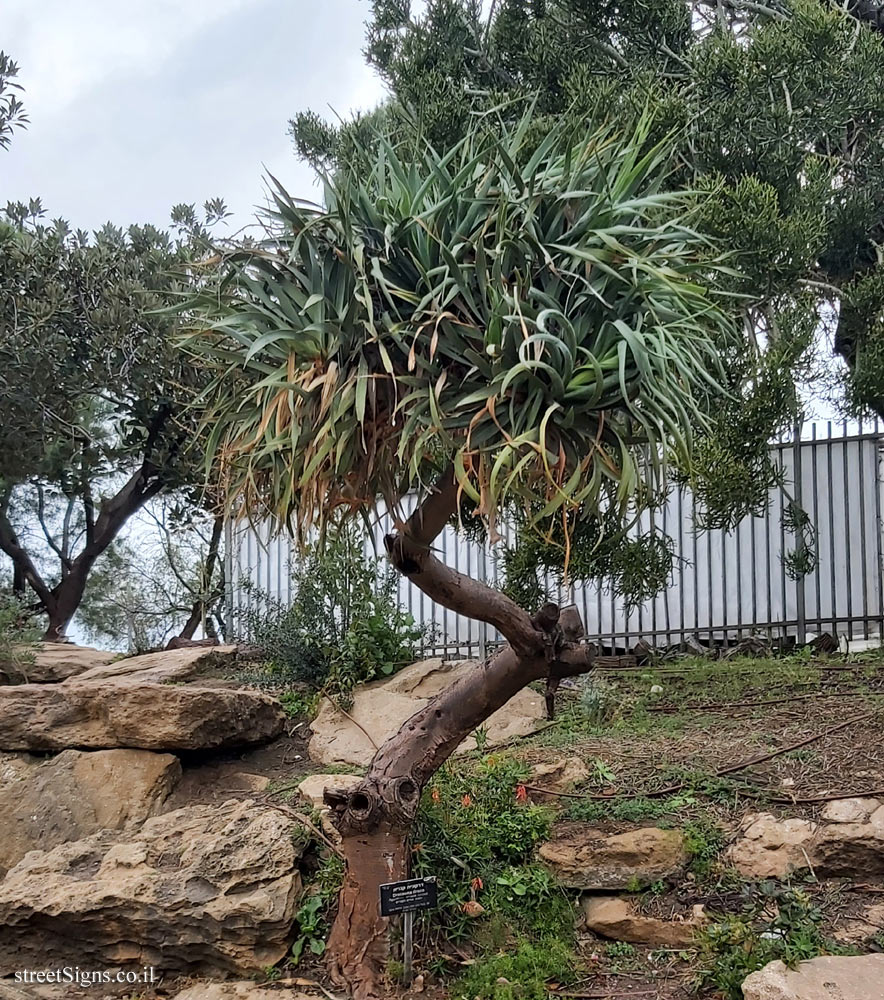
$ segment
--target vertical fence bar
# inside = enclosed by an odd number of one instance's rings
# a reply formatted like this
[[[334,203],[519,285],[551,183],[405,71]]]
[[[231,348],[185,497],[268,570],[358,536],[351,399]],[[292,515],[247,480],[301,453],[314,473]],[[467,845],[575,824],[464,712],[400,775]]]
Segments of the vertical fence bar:
[[[488,558],[487,547],[489,543],[486,539],[479,546],[477,562],[477,570],[480,582],[488,584]],[[479,621],[478,626],[478,636],[479,658],[484,661],[487,657],[488,625],[483,621]]]
[[[787,575],[784,560],[786,554],[785,515],[785,496],[782,489],[778,493],[779,515],[780,553],[778,565],[780,581],[781,610],[780,633],[785,648],[788,631],[786,623],[789,619],[788,610]],[[781,437],[780,446],[778,450],[781,481],[785,482],[785,447]]]
[[[868,565],[866,547],[866,479],[865,475],[866,457],[866,443],[864,439],[862,418],[858,424],[859,439],[856,443],[856,450],[858,470],[859,490],[860,529],[859,535],[861,562],[861,587],[863,616],[862,627],[863,637],[866,641],[869,637],[868,606]],[[849,536],[846,540],[849,548],[850,542]]]
[[[837,639],[838,634],[836,573],[835,562],[836,547],[835,549],[833,481],[832,423],[830,420],[827,424],[826,457],[827,461],[827,491],[829,539],[831,601],[832,623],[832,636]]]
[[[239,572],[235,570],[234,539],[233,522],[229,518],[225,520],[224,529],[225,561],[224,598],[225,614],[228,634],[223,637],[229,642],[232,638],[238,634],[238,624],[235,620],[234,603],[234,594],[239,592]],[[234,577],[236,573],[236,589],[234,585]]]
[[[882,452],[879,421],[876,416],[874,428],[875,432],[874,453],[875,499],[875,532],[876,546],[877,592],[875,596],[877,621],[879,633],[879,643],[884,644],[884,547],[882,547],[882,534],[884,530],[882,523],[882,516],[881,495],[884,488],[884,477],[882,477]]]
[[[793,470],[795,505],[803,512],[803,475],[802,456],[801,423],[796,423],[794,430],[793,455]],[[806,641],[806,608],[805,575],[803,571],[795,577],[797,629],[797,646],[803,646]],[[799,544],[796,537],[796,545]]]
[[[815,609],[816,631],[822,632],[821,572],[821,557],[819,541],[819,503],[818,468],[817,425],[812,423],[811,440],[812,444],[811,453],[812,475],[813,526],[816,552],[815,553],[816,560],[814,574],[816,605]]]
[[[850,506],[847,500],[846,491],[848,487],[849,477],[848,446],[847,438],[848,434],[846,419],[842,426],[842,438],[843,498],[844,529],[843,535],[845,555],[847,604],[847,637],[849,642],[853,637],[853,591],[852,565],[850,547],[850,518],[849,514]]]

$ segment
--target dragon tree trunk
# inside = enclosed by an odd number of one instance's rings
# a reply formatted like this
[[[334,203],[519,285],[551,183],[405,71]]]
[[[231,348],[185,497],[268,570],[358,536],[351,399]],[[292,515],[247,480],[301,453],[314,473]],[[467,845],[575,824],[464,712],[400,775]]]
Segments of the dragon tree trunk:
[[[452,473],[447,473],[433,492],[397,533],[384,539],[391,563],[431,598],[454,611],[493,624],[508,642],[501,650],[460,677],[405,722],[397,733],[378,749],[363,780],[348,792],[326,790],[325,802],[333,808],[335,824],[341,834],[347,870],[326,952],[333,979],[356,1000],[370,1000],[381,995],[389,948],[387,920],[379,912],[379,885],[406,877],[410,829],[416,815],[423,786],[467,737],[528,683],[544,678],[553,685],[562,677],[583,673],[591,668],[592,650],[579,642],[583,628],[576,614],[560,615],[558,606],[547,605],[533,617],[502,593],[451,569],[432,555],[431,544],[457,509],[457,489]]]

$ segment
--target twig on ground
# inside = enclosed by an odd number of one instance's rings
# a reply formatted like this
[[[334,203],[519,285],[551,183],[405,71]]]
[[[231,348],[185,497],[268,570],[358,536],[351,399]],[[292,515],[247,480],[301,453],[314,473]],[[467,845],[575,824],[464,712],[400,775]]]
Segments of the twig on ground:
[[[328,836],[322,831],[306,816],[298,811],[282,804],[270,800],[266,798],[265,803],[272,808],[285,814],[296,820],[308,829],[330,849],[341,858],[346,858],[338,846],[334,844]]]
[[[737,708],[771,706],[791,702],[813,700],[826,698],[875,697],[879,692],[834,692],[809,695],[797,695],[775,699],[765,700],[724,703],[705,704],[692,704],[680,706],[669,705],[653,706],[648,708],[648,712],[663,713],[678,713],[686,711],[695,711],[699,712]]]
[[[340,712],[362,731],[369,741],[375,750],[379,749],[378,745],[367,730],[349,713],[344,709],[324,690],[320,693],[328,699],[335,709]]]
[[[824,795],[807,797],[779,796],[773,796],[768,800],[776,803],[793,804],[807,804],[822,803],[851,798],[877,798],[884,797],[884,787],[860,791],[843,791]]]

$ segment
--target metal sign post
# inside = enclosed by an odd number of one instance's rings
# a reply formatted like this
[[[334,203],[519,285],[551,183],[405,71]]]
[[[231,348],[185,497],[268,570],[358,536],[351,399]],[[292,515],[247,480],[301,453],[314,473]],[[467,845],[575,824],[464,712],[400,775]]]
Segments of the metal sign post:
[[[403,915],[403,970],[404,986],[410,987],[413,980],[413,929],[414,911],[408,910]]]
[[[413,927],[414,913],[419,910],[429,909],[437,906],[437,886],[435,877],[412,879],[380,885],[380,915],[387,917],[401,913],[403,917],[403,960],[404,984],[410,987],[413,977]]]

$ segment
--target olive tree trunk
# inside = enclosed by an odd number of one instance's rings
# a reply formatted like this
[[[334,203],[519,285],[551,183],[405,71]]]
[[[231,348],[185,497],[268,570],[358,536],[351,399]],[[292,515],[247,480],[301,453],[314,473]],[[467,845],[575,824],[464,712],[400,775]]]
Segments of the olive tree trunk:
[[[453,474],[445,473],[437,487],[398,532],[384,539],[391,563],[429,597],[456,612],[494,625],[508,642],[501,650],[463,675],[412,716],[377,751],[363,780],[348,792],[326,790],[325,801],[333,809],[347,868],[337,916],[328,941],[327,956],[332,977],[357,1000],[366,1000],[381,995],[389,948],[387,920],[379,915],[379,885],[406,877],[410,827],[414,821],[423,787],[461,742],[527,684],[545,677],[553,681],[591,669],[592,649],[579,643],[583,628],[573,615],[562,621],[556,605],[547,605],[534,618],[504,594],[446,566],[432,554],[431,544],[457,509],[457,490]]]

